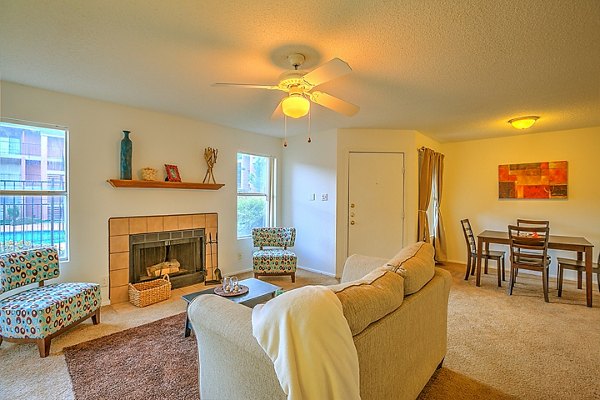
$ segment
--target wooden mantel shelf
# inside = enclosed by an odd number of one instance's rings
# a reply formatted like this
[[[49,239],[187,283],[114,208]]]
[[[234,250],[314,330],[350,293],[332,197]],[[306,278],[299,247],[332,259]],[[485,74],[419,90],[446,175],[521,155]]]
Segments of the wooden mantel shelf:
[[[200,183],[186,182],[151,181],[135,180],[128,180],[111,179],[107,180],[113,187],[140,188],[156,188],[179,189],[189,189],[212,190],[218,190],[225,185],[223,184]]]

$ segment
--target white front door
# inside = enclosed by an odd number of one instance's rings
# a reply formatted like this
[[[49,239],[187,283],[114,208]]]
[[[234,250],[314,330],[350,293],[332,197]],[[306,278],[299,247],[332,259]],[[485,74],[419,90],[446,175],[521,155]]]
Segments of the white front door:
[[[392,152],[387,153],[369,152],[349,152],[348,180],[348,245],[348,255],[358,254],[389,258],[396,254],[403,246],[404,216],[404,154]]]

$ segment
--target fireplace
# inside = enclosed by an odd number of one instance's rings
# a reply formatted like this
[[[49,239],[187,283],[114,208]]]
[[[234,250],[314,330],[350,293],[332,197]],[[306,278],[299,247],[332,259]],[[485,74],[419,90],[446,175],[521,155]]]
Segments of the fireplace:
[[[118,217],[111,217],[108,222],[109,260],[108,268],[110,301],[114,304],[128,301],[129,283],[145,280],[144,276],[160,275],[161,272],[172,271],[169,275],[174,282],[174,286],[178,287],[201,282],[207,277],[211,278],[218,265],[218,248],[210,243],[218,236],[218,213],[196,213],[191,214]],[[137,273],[130,265],[136,257],[145,260]],[[133,244],[141,246],[134,249]]]
[[[129,240],[130,246],[130,268],[129,275],[131,284],[155,279],[166,274],[169,275],[173,289],[201,282],[204,280],[205,273],[204,264],[204,229],[191,229],[168,232],[136,234],[130,236]]]

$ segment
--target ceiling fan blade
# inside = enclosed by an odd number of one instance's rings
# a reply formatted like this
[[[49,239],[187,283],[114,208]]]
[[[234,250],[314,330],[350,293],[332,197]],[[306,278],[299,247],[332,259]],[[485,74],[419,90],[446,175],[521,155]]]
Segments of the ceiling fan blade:
[[[303,78],[306,82],[310,83],[313,87],[342,76],[352,72],[351,67],[344,61],[338,58],[335,58],[320,66],[314,70],[306,74]]]
[[[284,116],[282,108],[282,102],[280,101],[271,116],[272,121],[273,120],[281,118]]]
[[[211,86],[217,87],[224,86],[228,86],[246,88],[266,89],[271,90],[280,90],[279,86],[269,85],[245,84],[231,83],[230,83],[215,83]]]
[[[310,93],[310,97],[313,102],[320,105],[347,116],[353,116],[358,112],[360,108],[355,105],[333,96],[323,92],[317,91]]]

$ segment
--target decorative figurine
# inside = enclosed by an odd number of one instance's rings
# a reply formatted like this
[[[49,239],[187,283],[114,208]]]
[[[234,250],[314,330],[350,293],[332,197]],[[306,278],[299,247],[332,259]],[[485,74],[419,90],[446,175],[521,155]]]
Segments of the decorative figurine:
[[[217,161],[218,150],[209,147],[204,150],[204,157],[206,161],[207,165],[207,171],[204,178],[203,183],[210,183],[211,179],[213,183],[217,184],[216,183],[213,172],[213,168]]]

